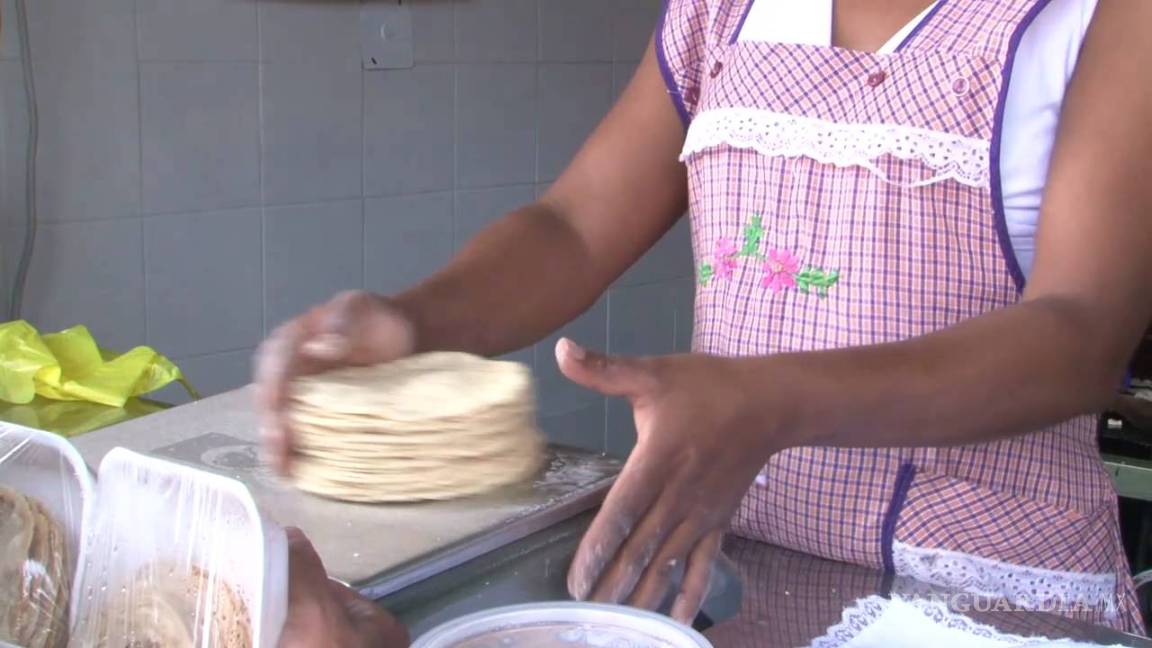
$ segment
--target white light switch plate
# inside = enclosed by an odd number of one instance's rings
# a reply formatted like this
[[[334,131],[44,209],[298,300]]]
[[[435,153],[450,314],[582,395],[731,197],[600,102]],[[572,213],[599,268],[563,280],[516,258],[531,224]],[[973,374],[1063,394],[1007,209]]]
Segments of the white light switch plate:
[[[401,4],[385,2],[375,2],[362,7],[360,15],[360,28],[362,44],[363,65],[364,69],[385,69],[408,68],[413,67],[413,34],[410,7]]]

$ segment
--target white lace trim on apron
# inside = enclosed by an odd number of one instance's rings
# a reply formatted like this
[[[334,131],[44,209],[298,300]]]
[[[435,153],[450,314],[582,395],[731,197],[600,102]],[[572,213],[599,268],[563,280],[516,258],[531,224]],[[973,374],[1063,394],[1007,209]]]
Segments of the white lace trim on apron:
[[[991,600],[996,600],[1021,609],[1051,612],[1057,612],[1059,608],[1103,608],[1110,618],[1117,613],[1116,575],[1112,573],[1088,573],[1061,571],[1019,565],[948,550],[922,548],[895,541],[893,545],[893,563],[897,574],[925,583]]]
[[[854,606],[844,610],[840,622],[828,629],[825,635],[812,642],[810,648],[903,648],[927,646],[951,646],[960,645],[987,648],[1061,647],[1066,648],[1096,646],[1067,640],[1053,640],[1041,637],[1027,637],[1004,633],[949,609],[943,601],[928,599],[909,599],[896,596],[889,600],[876,595],[856,601]]]
[[[707,110],[695,116],[690,124],[680,159],[685,162],[697,153],[723,145],[743,149],[752,149],[765,156],[804,157],[841,167],[862,167],[889,181],[875,161],[886,154],[905,160],[916,160],[935,171],[935,177],[906,186],[923,186],[949,180],[980,188],[989,188],[990,170],[990,145],[987,140],[963,137],[938,131],[888,124],[845,124],[757,109],[732,107]]]

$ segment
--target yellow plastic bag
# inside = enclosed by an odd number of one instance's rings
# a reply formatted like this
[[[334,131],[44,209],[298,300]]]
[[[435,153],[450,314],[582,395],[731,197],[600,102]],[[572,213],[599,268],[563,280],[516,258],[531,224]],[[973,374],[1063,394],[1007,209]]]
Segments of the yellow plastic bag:
[[[25,321],[0,322],[0,400],[15,404],[28,404],[37,396],[60,401],[83,401],[121,408],[131,398],[157,390],[177,380],[195,400],[198,396],[175,365],[166,358],[148,347],[138,347],[118,356],[100,349],[85,326],[76,326],[55,334],[40,335],[37,330]]]

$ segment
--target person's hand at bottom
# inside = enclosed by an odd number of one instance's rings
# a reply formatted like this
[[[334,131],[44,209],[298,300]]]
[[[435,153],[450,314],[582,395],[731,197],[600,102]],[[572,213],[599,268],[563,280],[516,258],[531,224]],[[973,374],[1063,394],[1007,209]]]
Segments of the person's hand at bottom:
[[[287,616],[279,643],[279,648],[317,648],[335,646],[342,648],[405,648],[410,645],[407,630],[385,611],[349,588],[329,578],[321,561],[310,542],[299,529],[288,529],[289,553],[289,603]]]

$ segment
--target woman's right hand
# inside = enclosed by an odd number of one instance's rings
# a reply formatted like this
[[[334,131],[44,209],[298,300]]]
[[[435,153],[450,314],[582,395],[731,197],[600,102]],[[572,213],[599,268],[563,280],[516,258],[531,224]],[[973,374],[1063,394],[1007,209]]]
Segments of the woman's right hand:
[[[345,292],[278,327],[257,350],[255,361],[256,404],[260,421],[262,442],[265,452],[279,472],[286,474],[290,471],[293,452],[293,436],[288,413],[291,384],[298,377],[345,366],[366,366],[394,360],[412,354],[416,347],[415,325],[395,304],[386,298],[363,291]]]

